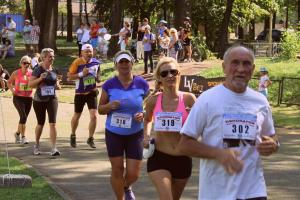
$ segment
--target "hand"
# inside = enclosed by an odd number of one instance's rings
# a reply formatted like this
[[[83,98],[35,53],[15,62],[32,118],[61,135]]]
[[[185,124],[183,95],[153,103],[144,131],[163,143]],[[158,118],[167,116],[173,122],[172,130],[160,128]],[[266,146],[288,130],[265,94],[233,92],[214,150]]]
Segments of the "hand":
[[[83,76],[86,76],[89,72],[88,68],[84,67],[82,73],[83,71]]]
[[[238,156],[240,156],[240,152],[232,149],[222,149],[217,157],[217,159],[223,166],[227,172],[231,175],[238,173],[242,170],[243,166],[243,161],[239,159],[238,160]]]
[[[121,103],[119,100],[115,100],[109,103],[111,109],[114,110],[118,108],[119,108],[119,107]]]
[[[262,136],[262,138],[260,139],[262,139],[261,143],[258,144],[257,149],[260,154],[260,155],[264,156],[268,156],[277,151],[279,147],[276,141],[276,140],[271,137],[267,136]]]
[[[45,79],[48,73],[49,72],[45,72],[43,73],[39,76],[43,79]]]
[[[148,135],[144,136],[143,145],[144,148],[149,148],[149,145],[150,137],[151,136]]]
[[[142,122],[144,118],[144,116],[143,112],[138,112],[140,113],[136,113],[134,116],[134,119],[138,122]]]

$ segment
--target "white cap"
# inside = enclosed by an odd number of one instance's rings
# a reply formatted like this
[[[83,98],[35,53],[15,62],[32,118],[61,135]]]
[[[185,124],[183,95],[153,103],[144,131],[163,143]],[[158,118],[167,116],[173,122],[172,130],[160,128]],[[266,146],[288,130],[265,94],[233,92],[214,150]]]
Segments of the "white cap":
[[[31,20],[27,19],[23,22],[27,22],[30,23],[30,21]]]
[[[131,62],[133,62],[133,58],[129,55],[125,53],[121,53],[123,54],[118,55],[115,60],[116,64],[117,63],[122,59],[126,59]]]
[[[93,51],[93,48],[91,44],[86,44],[82,45],[81,51],[82,50],[83,51],[88,49],[92,51]]]

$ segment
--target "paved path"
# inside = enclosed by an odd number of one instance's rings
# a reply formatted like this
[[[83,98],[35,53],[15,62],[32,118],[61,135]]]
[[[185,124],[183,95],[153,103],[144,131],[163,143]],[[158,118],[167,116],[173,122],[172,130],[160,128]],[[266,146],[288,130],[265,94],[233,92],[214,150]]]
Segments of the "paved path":
[[[2,110],[0,110],[0,148],[2,152],[4,148],[4,128],[9,144],[9,154],[18,158],[25,163],[30,165],[40,172],[65,199],[80,200],[110,200],[114,199],[109,180],[110,172],[110,166],[106,152],[104,140],[104,126],[105,116],[98,116],[98,123],[95,136],[97,149],[95,150],[90,149],[86,143],[88,122],[88,114],[86,106],[81,119],[77,132],[78,142],[78,147],[74,149],[69,146],[70,121],[73,111],[73,104],[60,103],[58,110],[57,128],[58,130],[58,148],[62,152],[62,156],[55,158],[49,156],[50,151],[49,142],[49,126],[45,125],[41,141],[41,147],[43,154],[39,156],[32,156],[32,148],[33,142],[25,146],[13,144],[14,140],[13,134],[18,121],[18,115],[13,106],[12,99],[0,97],[0,102],[2,106]],[[281,142],[281,149],[279,153],[269,158],[264,159],[265,172],[268,189],[269,199],[274,200],[279,200],[283,199],[292,200],[296,200],[300,199],[300,192],[299,188],[300,182],[300,150],[299,146],[300,140],[300,130],[295,130],[277,129]],[[158,199],[154,189],[145,171],[145,161],[143,165],[141,176],[133,187],[138,200],[147,200]],[[193,174],[182,196],[181,200],[188,200],[197,199],[198,187],[198,160],[194,158]],[[36,122],[33,110],[32,110],[28,119],[27,134],[30,141],[34,141],[34,129]],[[2,126],[3,119],[5,127]]]

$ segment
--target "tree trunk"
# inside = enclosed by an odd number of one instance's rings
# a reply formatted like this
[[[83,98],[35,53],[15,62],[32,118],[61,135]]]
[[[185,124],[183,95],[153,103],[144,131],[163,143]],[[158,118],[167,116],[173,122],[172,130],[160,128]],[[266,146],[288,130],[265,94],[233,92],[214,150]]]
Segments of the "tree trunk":
[[[180,28],[178,27],[183,26],[183,21],[186,15],[186,4],[185,0],[174,0],[174,24],[175,28]]]
[[[268,30],[269,28],[269,24],[270,20],[268,15],[266,18],[265,16],[264,23],[264,30]]]
[[[111,13],[114,13],[110,18],[111,31],[113,34],[118,33],[120,29],[122,26],[122,15],[123,11],[121,6],[122,4],[122,0],[112,0],[112,8]],[[119,37],[112,37],[110,41],[109,49],[108,54],[110,56],[114,56],[115,53],[120,49],[118,44]]]
[[[89,19],[87,9],[87,0],[84,0],[85,13],[86,23],[89,23]]]
[[[249,40],[252,41],[250,40],[255,40],[255,20],[254,19],[250,21],[249,32]]]
[[[79,3],[79,20],[81,24],[83,20],[82,19],[82,0],[80,0]]]
[[[225,9],[224,17],[222,21],[221,29],[219,31],[219,46],[218,57],[221,58],[222,58],[226,50],[228,43],[228,29],[231,15],[232,11],[233,4],[234,0],[227,0],[226,11]]]
[[[73,19],[72,16],[72,0],[67,0],[67,42],[71,42],[73,41],[72,32]]]
[[[298,23],[300,23],[300,0],[298,0]]]
[[[276,19],[277,15],[276,17],[276,12],[273,13],[272,25],[272,29],[275,29]]]
[[[289,0],[287,0],[286,3],[286,17],[285,28],[288,29],[289,25]]]
[[[39,42],[39,49],[47,48],[51,48],[57,51],[56,42],[57,25],[58,21],[58,0],[50,0],[52,1],[46,0],[34,0],[34,12],[35,20],[36,18],[39,22],[41,32]]]
[[[29,19],[32,23],[33,19],[31,12],[30,3],[30,2],[31,1],[27,0],[25,2],[26,7],[25,14],[25,19]]]
[[[242,26],[238,26],[238,39],[244,39],[244,30]]]

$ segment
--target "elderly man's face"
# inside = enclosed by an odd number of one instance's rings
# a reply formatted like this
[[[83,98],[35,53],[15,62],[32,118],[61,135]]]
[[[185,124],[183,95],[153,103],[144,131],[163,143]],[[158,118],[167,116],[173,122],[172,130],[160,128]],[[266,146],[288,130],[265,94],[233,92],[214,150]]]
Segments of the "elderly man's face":
[[[225,59],[222,65],[223,65],[223,70],[226,76],[226,79],[224,85],[229,89],[235,92],[240,93],[244,92],[246,90],[248,83],[252,76],[255,67],[253,58],[248,50],[242,47],[238,47],[230,51],[228,55],[226,61]]]

